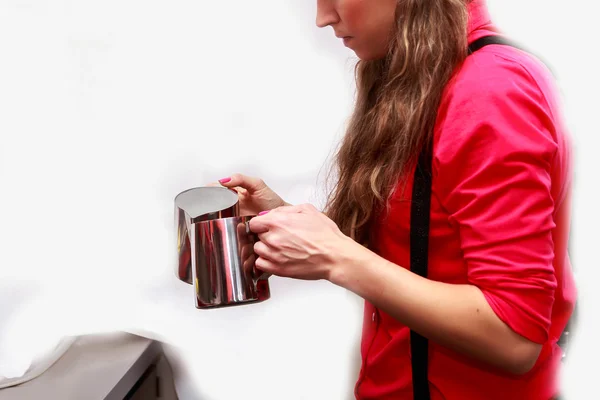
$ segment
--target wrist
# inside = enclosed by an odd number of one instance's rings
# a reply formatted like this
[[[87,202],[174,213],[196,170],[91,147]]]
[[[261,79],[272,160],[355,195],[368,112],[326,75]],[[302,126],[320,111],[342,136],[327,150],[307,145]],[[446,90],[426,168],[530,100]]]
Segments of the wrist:
[[[369,251],[365,248],[349,237],[344,236],[342,243],[335,251],[331,252],[333,256],[329,269],[328,280],[332,283],[343,288],[350,289],[351,283],[353,279],[353,273],[359,272],[357,270],[368,263]]]

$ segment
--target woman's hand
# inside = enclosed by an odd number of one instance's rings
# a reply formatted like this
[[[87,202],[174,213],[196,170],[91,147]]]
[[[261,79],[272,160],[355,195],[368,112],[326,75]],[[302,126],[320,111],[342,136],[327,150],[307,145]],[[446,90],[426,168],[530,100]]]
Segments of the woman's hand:
[[[240,212],[242,216],[255,215],[263,211],[272,209],[286,205],[289,205],[278,195],[265,184],[264,181],[258,178],[246,176],[241,174],[235,174],[230,177],[219,180],[219,183],[214,183],[210,186],[215,186],[219,185],[236,190],[239,196],[240,208]]]
[[[256,261],[256,268],[268,273],[279,276],[308,280],[330,279],[332,274],[340,264],[341,255],[353,250],[357,244],[339,230],[335,223],[311,205],[280,207],[260,216],[253,218],[250,222],[250,229],[257,234],[260,240],[254,246],[254,250],[258,257]]]

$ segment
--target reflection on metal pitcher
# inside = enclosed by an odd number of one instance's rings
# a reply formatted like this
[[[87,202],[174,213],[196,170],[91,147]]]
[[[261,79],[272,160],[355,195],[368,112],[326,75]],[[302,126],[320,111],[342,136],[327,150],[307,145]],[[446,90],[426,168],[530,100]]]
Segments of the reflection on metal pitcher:
[[[258,237],[249,230],[248,224],[253,216],[243,216],[210,220],[197,223],[190,233],[190,242],[193,249],[192,259],[197,308],[209,308],[251,303],[263,301],[271,296],[267,279],[269,275],[262,275],[255,267],[256,256],[254,252],[254,245]]]

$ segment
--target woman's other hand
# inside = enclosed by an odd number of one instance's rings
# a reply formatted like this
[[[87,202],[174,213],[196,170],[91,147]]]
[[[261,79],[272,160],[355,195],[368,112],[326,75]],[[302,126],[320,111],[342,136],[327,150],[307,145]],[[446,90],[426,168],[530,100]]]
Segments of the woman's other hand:
[[[289,205],[280,196],[267,186],[263,180],[259,178],[247,176],[240,174],[235,174],[226,178],[220,179],[218,183],[213,183],[209,186],[216,186],[220,185],[237,191],[240,204],[240,212],[242,216],[255,215],[263,211]]]

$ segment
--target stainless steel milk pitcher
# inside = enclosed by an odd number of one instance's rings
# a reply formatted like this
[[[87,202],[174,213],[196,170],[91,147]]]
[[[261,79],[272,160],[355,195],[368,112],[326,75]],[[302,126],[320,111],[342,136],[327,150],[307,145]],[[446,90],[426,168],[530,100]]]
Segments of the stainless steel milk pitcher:
[[[181,281],[195,285],[196,307],[201,309],[222,307],[252,303],[263,301],[270,297],[268,275],[259,273],[255,268],[254,244],[259,238],[249,230],[249,221],[255,216],[239,216],[238,194],[230,189],[219,187],[201,187],[186,190],[175,197],[177,234],[178,261],[176,275]]]

